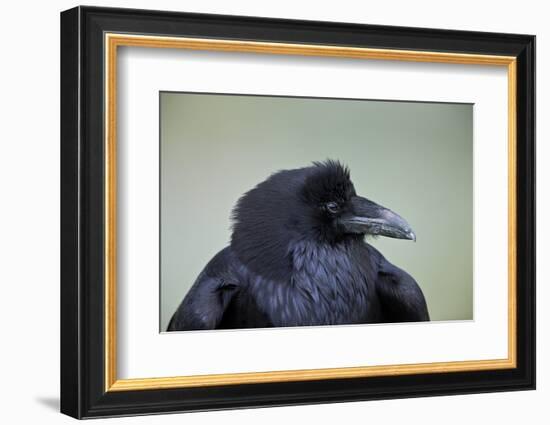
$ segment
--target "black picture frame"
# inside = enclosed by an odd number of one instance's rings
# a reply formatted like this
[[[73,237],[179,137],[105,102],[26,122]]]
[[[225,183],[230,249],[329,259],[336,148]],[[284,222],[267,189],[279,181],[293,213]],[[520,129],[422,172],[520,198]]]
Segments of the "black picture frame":
[[[76,418],[82,418],[302,404],[535,389],[535,37],[531,35],[474,32],[322,22],[140,10],[87,7],[77,7],[61,13],[61,412]],[[104,36],[106,32],[146,34],[304,44],[515,56],[517,63],[517,337],[517,367],[511,369],[285,382],[113,392],[105,391],[104,290],[104,204],[105,176],[103,135],[104,131]]]

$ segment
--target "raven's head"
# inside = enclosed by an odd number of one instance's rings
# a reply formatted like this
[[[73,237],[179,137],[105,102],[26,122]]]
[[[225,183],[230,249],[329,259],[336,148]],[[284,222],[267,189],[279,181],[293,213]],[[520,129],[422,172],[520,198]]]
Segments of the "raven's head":
[[[284,170],[274,174],[241,197],[233,212],[234,224],[231,245],[239,257],[244,263],[262,271],[273,270],[272,275],[280,275],[277,271],[288,266],[288,254],[294,243],[305,240],[326,244],[335,244],[349,240],[361,240],[368,235],[416,240],[416,236],[406,221],[394,212],[367,199],[357,195],[348,169],[337,161],[328,160],[308,167],[292,170]]]

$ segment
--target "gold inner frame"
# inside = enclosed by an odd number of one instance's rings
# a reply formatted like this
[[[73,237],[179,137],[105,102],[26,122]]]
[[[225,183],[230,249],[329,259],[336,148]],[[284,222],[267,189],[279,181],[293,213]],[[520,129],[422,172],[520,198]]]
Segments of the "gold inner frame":
[[[169,37],[105,33],[105,51],[105,206],[105,330],[105,391],[121,391],[278,382],[363,377],[503,369],[516,368],[516,259],[517,245],[516,222],[516,88],[517,82],[516,57],[470,54],[331,46],[209,39]],[[508,73],[508,357],[504,359],[463,361],[333,368],[185,376],[118,379],[116,369],[117,356],[116,293],[116,233],[116,186],[116,150],[117,50],[119,46],[241,52],[273,54],[315,56],[460,64],[505,66]]]

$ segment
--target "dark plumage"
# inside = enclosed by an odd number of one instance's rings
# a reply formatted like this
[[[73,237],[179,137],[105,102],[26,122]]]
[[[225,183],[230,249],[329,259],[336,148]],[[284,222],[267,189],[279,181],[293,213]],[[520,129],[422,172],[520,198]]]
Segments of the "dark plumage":
[[[425,299],[419,286],[409,274],[388,262],[379,251],[364,241],[366,235],[380,235],[405,239],[415,239],[414,233],[403,219],[391,211],[357,195],[347,168],[334,161],[327,161],[308,167],[277,172],[242,196],[233,211],[234,226],[230,245],[218,253],[206,266],[174,314],[168,326],[169,331],[201,329],[269,327],[419,321],[429,320]]]

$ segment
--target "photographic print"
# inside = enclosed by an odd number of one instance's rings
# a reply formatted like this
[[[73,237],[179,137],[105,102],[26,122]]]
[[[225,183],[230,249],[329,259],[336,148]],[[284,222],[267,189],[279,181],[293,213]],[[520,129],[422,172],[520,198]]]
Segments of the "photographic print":
[[[61,13],[61,412],[76,418],[84,418],[490,392],[535,388],[535,36],[520,34],[477,32],[80,6]]]
[[[369,324],[412,322],[473,320],[473,104],[179,92],[160,92],[160,250],[161,332],[202,330]]]

